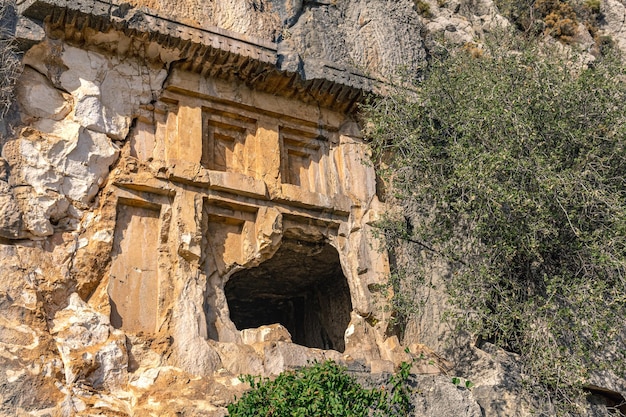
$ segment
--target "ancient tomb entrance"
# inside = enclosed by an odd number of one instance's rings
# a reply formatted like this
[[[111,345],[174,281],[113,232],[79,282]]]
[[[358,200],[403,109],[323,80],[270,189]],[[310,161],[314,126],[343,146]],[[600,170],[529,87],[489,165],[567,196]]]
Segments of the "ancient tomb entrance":
[[[280,323],[288,329],[294,343],[314,348],[333,349],[341,352],[345,351],[344,333],[349,323],[352,308],[349,288],[341,267],[338,254],[335,248],[326,243],[315,243],[286,238],[274,256],[257,267],[235,273],[226,284],[225,292],[230,312],[230,317],[238,330],[276,323]]]

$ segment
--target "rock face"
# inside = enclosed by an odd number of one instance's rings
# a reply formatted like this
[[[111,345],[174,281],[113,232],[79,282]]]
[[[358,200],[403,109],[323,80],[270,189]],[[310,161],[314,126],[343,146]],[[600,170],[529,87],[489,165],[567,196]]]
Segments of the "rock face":
[[[388,272],[387,258],[373,246],[368,230],[382,208],[375,194],[375,176],[353,115],[354,106],[370,81],[351,72],[317,63],[321,80],[279,70],[276,45],[217,29],[205,30],[174,24],[152,12],[133,11],[96,0],[75,5],[59,0],[21,2],[19,12],[34,25],[40,22],[44,37],[31,29],[19,40],[28,47],[23,57],[24,69],[16,87],[18,121],[2,140],[0,283],[3,415],[57,414],[62,415],[224,415],[224,405],[245,388],[236,377],[243,373],[273,375],[313,360],[358,361],[364,365],[397,362],[395,351],[388,348],[385,318],[368,288],[384,282]],[[37,393],[23,395],[25,386],[38,386]]]
[[[426,53],[419,33],[423,25],[415,10],[414,2],[410,0],[390,1],[368,0],[345,1],[327,0],[318,1],[302,0],[277,0],[195,1],[133,0],[132,5],[145,6],[186,19],[200,26],[214,26],[280,43],[281,56],[296,68],[300,61],[310,59],[326,61],[338,65],[349,65],[367,73],[379,76],[392,76],[400,66],[410,70],[416,69],[425,61]]]
[[[423,393],[414,399],[419,415],[480,415],[481,409],[505,416],[508,409],[488,403],[504,371],[483,372],[474,392],[457,388],[441,375],[446,362],[426,346],[411,344],[408,353],[392,333],[385,298],[373,290],[386,282],[390,268],[370,229],[385,208],[376,196],[376,178],[354,113],[359,100],[380,85],[370,75],[389,79],[400,66],[415,71],[423,64],[437,34],[454,43],[466,43],[503,20],[491,2],[432,4],[433,17],[420,18],[412,1],[338,1],[270,0],[229,2],[136,0],[131,4],[97,0],[20,0],[15,36],[23,50],[23,71],[16,87],[16,106],[1,124],[0,185],[0,415],[95,415],[224,416],[225,405],[247,388],[236,378],[241,374],[274,375],[312,360],[331,359],[378,373],[390,372],[403,361],[421,357],[413,370],[422,374]],[[619,21],[620,5],[608,2],[607,20]],[[422,338],[438,350],[436,335],[423,331]],[[502,353],[481,351],[481,365]],[[454,404],[440,404],[443,399],[454,398]]]
[[[621,50],[626,52],[626,5],[623,1],[615,0],[608,0],[601,3],[601,12],[604,18],[605,25],[603,27],[606,34],[610,36]]]

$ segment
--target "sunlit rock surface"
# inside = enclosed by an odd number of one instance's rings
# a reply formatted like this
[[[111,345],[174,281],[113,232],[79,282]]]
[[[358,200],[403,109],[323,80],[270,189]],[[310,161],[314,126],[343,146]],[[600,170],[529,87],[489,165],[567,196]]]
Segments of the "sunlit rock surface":
[[[358,103],[397,74],[399,68],[415,72],[422,66],[433,44],[443,39],[461,45],[505,22],[491,2],[431,4],[432,17],[419,16],[412,1],[181,1],[137,0],[130,5],[106,1],[20,0],[15,30],[24,68],[16,87],[16,105],[2,122],[0,181],[0,415],[123,416],[224,416],[226,405],[248,388],[236,377],[242,374],[275,375],[287,369],[329,359],[380,376],[395,371],[402,361],[417,359],[412,369],[425,390],[413,399],[419,415],[480,415],[481,407],[494,415],[523,415],[504,381],[511,355],[491,349],[477,349],[467,372],[476,376],[473,392],[447,384],[453,364],[440,355],[438,319],[442,306],[429,306],[413,341],[400,342],[381,287],[389,276],[389,262],[371,230],[386,209],[376,195],[376,180],[356,115]],[[619,1],[604,2],[607,22],[619,22],[624,10]],[[603,383],[599,375],[597,384],[619,392],[619,382]],[[446,301],[435,292],[432,300]]]

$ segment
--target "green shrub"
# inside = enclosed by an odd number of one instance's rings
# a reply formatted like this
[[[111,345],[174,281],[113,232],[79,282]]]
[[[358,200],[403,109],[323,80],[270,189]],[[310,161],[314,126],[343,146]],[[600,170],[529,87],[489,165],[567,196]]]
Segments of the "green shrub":
[[[334,416],[338,417],[351,416],[357,417],[366,416],[407,416],[410,408],[408,380],[410,364],[403,364],[399,373],[389,378],[386,385],[380,388],[366,389],[357,383],[355,379],[347,374],[345,369],[332,361],[322,362],[294,371],[285,371],[274,380],[251,376],[242,377],[242,381],[248,382],[252,389],[227,407],[231,417],[275,416],[312,417]]]
[[[414,87],[411,95],[402,90],[365,108],[368,130],[378,171],[388,186],[387,198],[405,209],[405,218],[389,217],[381,229],[394,259],[400,259],[395,287],[396,301],[405,313],[420,309],[405,289],[429,283],[428,264],[417,262],[425,257],[445,259],[450,269],[445,281],[458,323],[479,337],[520,355],[527,386],[558,404],[557,411],[564,412],[572,399],[578,399],[592,372],[608,370],[625,376],[626,280],[626,98],[625,68],[619,58],[610,54],[587,68],[563,57],[561,52],[500,34],[499,41],[489,40],[479,59],[464,50],[451,52],[449,60],[432,62],[423,82]]]
[[[535,0],[495,0],[494,2],[498,8],[499,12],[510,20],[519,30],[526,31],[530,28],[533,23],[533,19],[532,6]]]

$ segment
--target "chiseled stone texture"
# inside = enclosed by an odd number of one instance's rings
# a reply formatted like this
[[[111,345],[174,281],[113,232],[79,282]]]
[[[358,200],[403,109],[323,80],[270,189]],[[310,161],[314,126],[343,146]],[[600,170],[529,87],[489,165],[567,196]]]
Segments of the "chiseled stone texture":
[[[386,326],[390,317],[382,311],[385,300],[373,297],[368,288],[384,281],[389,261],[372,240],[370,230],[383,208],[376,197],[374,168],[364,163],[368,149],[351,114],[252,89],[234,80],[205,77],[174,66],[177,51],[162,49],[164,60],[157,63],[105,52],[88,44],[99,36],[92,34],[84,47],[50,36],[25,51],[24,70],[16,89],[19,118],[12,134],[3,137],[0,164],[0,277],[0,401],[5,415],[225,415],[225,406],[247,388],[236,377],[243,373],[275,375],[286,369],[328,359],[365,366],[399,363],[400,347],[387,341]],[[118,32],[106,34],[118,44],[130,41]],[[27,386],[37,387],[36,394],[22,395]]]
[[[221,0],[211,2],[192,0],[132,0],[132,5],[146,6],[158,11],[176,16],[202,26],[215,26],[244,34],[278,42],[282,65],[296,71],[300,60],[310,58],[335,65],[352,67],[369,74],[388,77],[394,75],[399,67],[409,70],[416,70],[425,62],[426,52],[419,32],[423,25],[412,0],[381,1],[377,0],[325,0],[319,1],[297,0],[263,0],[251,2],[246,0],[227,1]]]
[[[467,372],[477,375],[475,392],[459,389],[437,374],[450,371],[439,344],[441,307],[430,305],[414,331],[419,335],[407,350],[390,331],[392,320],[384,294],[375,292],[389,275],[388,259],[371,232],[386,207],[377,198],[374,168],[367,163],[368,149],[354,116],[342,111],[354,108],[354,79],[335,90],[331,83],[352,73],[339,71],[319,85],[316,78],[335,65],[351,66],[376,76],[391,77],[399,66],[415,71],[427,57],[421,29],[462,45],[501,22],[492,1],[431,3],[435,15],[428,21],[417,15],[412,1],[342,1],[270,0],[229,2],[137,0],[133,3],[154,8],[161,15],[200,26],[215,25],[244,35],[231,36],[217,31],[200,33],[228,43],[228,49],[211,49],[211,68],[204,68],[189,39],[179,44],[158,31],[132,35],[108,26],[105,32],[76,20],[65,23],[57,14],[55,24],[27,21],[36,29],[23,37],[24,69],[16,89],[18,119],[0,144],[0,415],[121,416],[225,416],[225,406],[248,388],[236,376],[245,373],[273,376],[287,369],[329,359],[381,375],[416,357],[413,372],[430,375],[421,379],[421,394],[413,398],[420,415],[480,415],[479,403],[486,411],[497,407],[507,364],[515,359],[499,352],[474,351],[479,358]],[[252,47],[253,35],[280,42],[276,48]],[[619,21],[620,5],[608,2],[607,21]],[[246,79],[246,67],[257,58],[255,80]],[[267,85],[262,86],[273,56],[277,61]],[[120,20],[129,9],[121,6],[114,10]],[[201,32],[179,27],[192,39]],[[242,46],[251,48],[241,56],[232,51]],[[312,94],[307,89],[317,86],[329,89]],[[305,76],[303,83],[290,84],[298,74]],[[229,75],[233,64],[241,73]],[[505,397],[508,408],[515,397]]]

